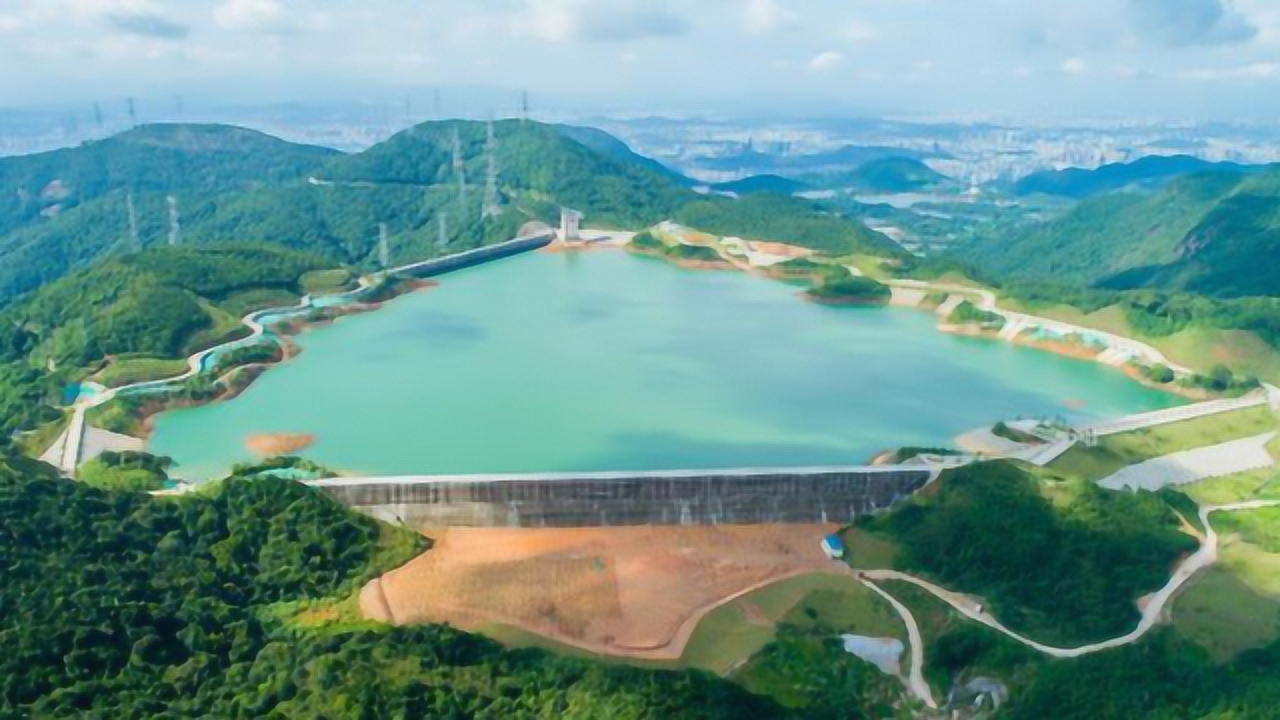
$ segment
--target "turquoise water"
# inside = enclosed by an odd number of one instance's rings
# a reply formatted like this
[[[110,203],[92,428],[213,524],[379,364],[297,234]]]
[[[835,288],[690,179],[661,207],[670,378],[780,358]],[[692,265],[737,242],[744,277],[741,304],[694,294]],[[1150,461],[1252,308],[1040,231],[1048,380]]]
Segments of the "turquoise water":
[[[905,309],[832,308],[801,301],[792,286],[732,271],[692,271],[616,251],[576,255],[531,254],[447,275],[439,287],[397,299],[378,312],[348,317],[300,336],[301,356],[266,373],[236,400],[170,412],[157,417],[149,449],[175,458],[179,477],[209,478],[250,457],[243,443],[254,432],[313,433],[317,442],[303,454],[334,468],[373,474],[453,473],[855,464],[890,446],[947,444],[956,434],[996,420],[1021,416],[1110,417],[1177,404],[1176,398],[1141,386],[1110,368],[998,342],[937,333],[932,313]]]

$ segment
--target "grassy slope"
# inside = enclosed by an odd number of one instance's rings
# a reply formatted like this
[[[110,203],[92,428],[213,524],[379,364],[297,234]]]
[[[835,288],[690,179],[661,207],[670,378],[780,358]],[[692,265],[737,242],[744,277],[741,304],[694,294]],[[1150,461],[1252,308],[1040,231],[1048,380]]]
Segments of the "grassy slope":
[[[1089,480],[1100,480],[1127,466],[1183,450],[1188,450],[1259,435],[1275,429],[1277,425],[1276,415],[1267,407],[1260,406],[1101,438],[1095,447],[1076,446],[1047,466],[1049,470],[1067,476]]]
[[[1268,597],[1257,592],[1224,567],[1215,567],[1202,572],[1178,597],[1173,607],[1174,626],[1179,635],[1205,648],[1218,663],[1228,661],[1246,650],[1266,646],[1280,636],[1280,598]]]

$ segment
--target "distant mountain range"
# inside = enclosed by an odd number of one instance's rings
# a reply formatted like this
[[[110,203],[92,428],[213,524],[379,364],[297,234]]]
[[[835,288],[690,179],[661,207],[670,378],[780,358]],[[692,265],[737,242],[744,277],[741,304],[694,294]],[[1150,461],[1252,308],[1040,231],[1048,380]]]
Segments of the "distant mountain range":
[[[1280,254],[1280,169],[1266,169],[1248,173],[1230,171],[1192,174],[1172,180],[1164,188],[1145,194],[1117,191],[1090,197],[1060,216],[1013,233],[984,237],[959,250],[969,262],[998,275],[1119,289],[1148,288],[1193,292],[1222,297],[1280,295],[1280,266],[1274,261]]]
[[[888,194],[954,187],[956,183],[915,158],[894,156],[875,158],[849,171],[823,174],[810,174],[788,177],[773,174],[755,175],[738,180],[714,184],[711,188],[719,192],[730,192],[742,195],[765,192],[791,194],[815,189],[848,190],[865,193]]]
[[[0,303],[106,256],[168,242],[170,195],[176,200],[182,243],[266,242],[326,258],[330,263],[373,267],[378,223],[388,224],[393,262],[420,259],[510,237],[529,219],[555,220],[562,205],[586,212],[590,223],[638,229],[669,218],[687,223],[686,208],[694,208],[698,218],[713,220],[721,233],[768,239],[813,238],[824,251],[839,254],[859,252],[891,256],[902,253],[895,244],[855,220],[831,216],[804,200],[768,206],[781,217],[766,217],[754,199],[707,198],[692,191],[690,179],[634,152],[618,139],[595,129],[506,120],[494,123],[501,213],[481,219],[487,167],[485,122],[449,121],[423,123],[355,155],[295,144],[241,128],[212,125],[151,125],[83,146],[30,156],[0,159]],[[130,205],[137,228],[136,244],[130,226]],[[454,166],[455,143],[462,163]]]
[[[938,189],[957,186],[956,182],[927,166],[923,161],[910,157],[893,156],[873,159],[849,172],[819,176],[803,176],[799,178],[810,184],[836,188],[849,188],[859,192],[888,194],[910,192],[928,189]]]
[[[716,173],[733,173],[743,176],[771,174],[800,179],[804,176],[833,174],[850,172],[872,161],[887,158],[901,158],[920,159],[932,157],[946,157],[941,153],[920,151],[907,148],[880,146],[857,146],[849,145],[834,150],[817,153],[780,155],[760,152],[748,146],[736,152],[716,157],[702,158],[694,162],[694,167],[700,170]]]
[[[1263,171],[1268,166],[1244,165],[1231,162],[1213,162],[1186,155],[1144,157],[1133,162],[1108,164],[1094,169],[1071,168],[1033,173],[1016,182],[1012,190],[1018,195],[1048,194],[1080,199],[1135,185],[1151,187],[1160,185],[1178,177],[1203,172],[1234,173],[1247,173]]]
[[[710,188],[718,192],[745,195],[757,193],[771,193],[789,195],[809,189],[809,185],[799,181],[773,174],[751,176],[737,180],[713,184]]]

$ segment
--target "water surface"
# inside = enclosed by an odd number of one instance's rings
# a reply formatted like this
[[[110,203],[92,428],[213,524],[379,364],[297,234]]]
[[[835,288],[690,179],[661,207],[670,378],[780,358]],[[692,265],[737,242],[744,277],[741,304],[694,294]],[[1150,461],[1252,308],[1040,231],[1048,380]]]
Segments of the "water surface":
[[[250,457],[243,442],[255,432],[313,433],[318,440],[304,454],[334,468],[372,474],[511,472],[847,464],[862,464],[879,450],[900,445],[946,445],[956,434],[999,419],[1038,416],[1077,419],[1110,417],[1177,404],[1177,398],[1139,385],[1111,368],[1008,344],[939,333],[932,313],[906,309],[831,308],[801,301],[793,286],[732,271],[694,271],[615,251],[575,255],[529,254],[448,275],[439,287],[397,299],[378,312],[354,316],[301,335],[302,356],[270,370],[234,401],[160,414],[150,444],[150,451],[174,457],[178,476],[207,479]]]

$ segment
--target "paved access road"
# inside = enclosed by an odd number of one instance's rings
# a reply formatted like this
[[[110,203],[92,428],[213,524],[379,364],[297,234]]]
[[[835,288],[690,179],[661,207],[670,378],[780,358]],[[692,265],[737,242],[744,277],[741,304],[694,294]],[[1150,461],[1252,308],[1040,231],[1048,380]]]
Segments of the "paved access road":
[[[1178,590],[1199,571],[1213,564],[1218,559],[1218,537],[1210,521],[1210,515],[1219,512],[1231,512],[1280,506],[1280,500],[1256,500],[1224,505],[1201,507],[1199,517],[1206,530],[1201,547],[1182,561],[1164,587],[1145,598],[1142,608],[1142,617],[1135,629],[1120,637],[1072,648],[1056,647],[1037,642],[1007,628],[972,598],[946,589],[921,578],[894,570],[876,570],[854,571],[860,578],[868,580],[898,580],[916,585],[948,604],[963,615],[1005,635],[1026,646],[1056,658],[1072,658],[1130,644],[1139,640],[1155,626],[1166,606]],[[910,613],[903,606],[899,611],[906,618]],[[916,636],[912,636],[914,662]],[[908,623],[909,629],[916,624],[913,617]]]

